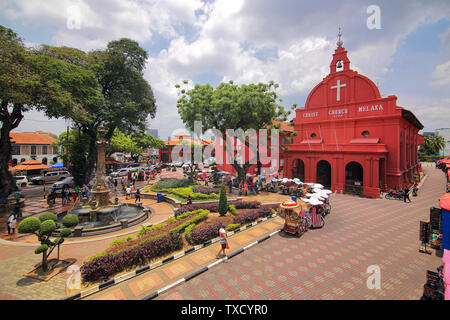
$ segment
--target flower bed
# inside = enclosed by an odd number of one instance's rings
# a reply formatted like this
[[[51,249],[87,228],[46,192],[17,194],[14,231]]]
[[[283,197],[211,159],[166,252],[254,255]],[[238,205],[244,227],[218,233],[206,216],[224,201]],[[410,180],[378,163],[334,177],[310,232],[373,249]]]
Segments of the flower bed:
[[[142,266],[146,264],[151,260],[165,255],[176,250],[180,250],[183,246],[183,241],[181,235],[177,233],[171,233],[159,238],[145,243],[137,247],[119,253],[114,255],[109,255],[98,257],[90,262],[84,263],[81,269],[81,273],[83,282],[87,282],[104,281],[116,274],[136,266]]]
[[[218,194],[220,193],[220,187],[208,187],[200,186],[196,186],[192,188],[192,191],[195,193],[209,194],[208,195],[213,193]]]
[[[177,216],[185,212],[193,211],[194,210],[203,209],[208,210],[212,212],[218,212],[218,203],[197,203],[199,204],[184,205],[179,208],[175,211],[175,216]],[[255,209],[261,206],[261,203],[257,201],[243,201],[240,200],[236,201],[229,201],[228,203],[234,205],[235,209]]]

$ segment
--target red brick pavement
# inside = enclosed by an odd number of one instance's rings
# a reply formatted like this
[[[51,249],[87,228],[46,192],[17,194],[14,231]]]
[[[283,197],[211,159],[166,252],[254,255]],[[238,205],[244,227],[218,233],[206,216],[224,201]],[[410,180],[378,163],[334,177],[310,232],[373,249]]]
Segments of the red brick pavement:
[[[300,239],[281,233],[234,258],[226,264],[221,264],[201,275],[166,292],[156,299],[243,299],[337,299],[396,299],[419,299],[422,293],[426,269],[435,270],[442,262],[441,258],[418,252],[418,241],[419,221],[428,219],[430,206],[438,206],[438,200],[443,193],[444,179],[442,171],[431,168],[425,168],[428,176],[419,192],[419,197],[412,197],[412,204],[396,200],[366,199],[349,196],[334,196],[332,200],[332,212],[326,219],[326,226],[322,229],[309,231]],[[369,265],[378,265],[381,271],[381,290],[368,290],[366,283],[369,276],[366,272]]]

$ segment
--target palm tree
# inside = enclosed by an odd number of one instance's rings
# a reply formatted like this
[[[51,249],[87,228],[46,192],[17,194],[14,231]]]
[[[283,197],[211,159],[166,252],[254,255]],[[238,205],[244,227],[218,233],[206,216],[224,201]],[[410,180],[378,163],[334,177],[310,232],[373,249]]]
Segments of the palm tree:
[[[445,147],[446,143],[446,142],[443,136],[435,135],[430,135],[426,134],[425,136],[424,134],[424,140],[421,146],[419,151],[425,153],[429,155],[438,155],[440,151],[441,150]]]

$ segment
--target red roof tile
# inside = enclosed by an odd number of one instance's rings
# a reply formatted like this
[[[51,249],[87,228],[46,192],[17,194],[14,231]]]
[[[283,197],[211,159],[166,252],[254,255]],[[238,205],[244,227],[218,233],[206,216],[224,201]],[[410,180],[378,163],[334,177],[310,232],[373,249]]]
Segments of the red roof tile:
[[[28,133],[19,133],[11,132],[10,134],[11,142],[16,144],[33,145],[49,145],[56,140],[46,134]]]

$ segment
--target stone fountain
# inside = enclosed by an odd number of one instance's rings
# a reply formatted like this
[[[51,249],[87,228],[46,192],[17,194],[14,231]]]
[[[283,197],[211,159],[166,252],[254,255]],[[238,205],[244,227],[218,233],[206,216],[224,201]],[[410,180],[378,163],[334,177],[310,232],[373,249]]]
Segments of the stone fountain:
[[[114,204],[110,198],[110,190],[108,186],[108,181],[105,173],[106,151],[108,143],[105,137],[105,130],[102,123],[99,128],[99,137],[96,142],[97,152],[97,157],[96,174],[92,188],[91,197],[86,204],[73,209],[68,212],[78,215],[80,223],[79,225],[85,228],[90,228],[101,227],[116,223],[120,221],[132,219],[140,215],[144,210],[141,206],[130,204],[121,204],[115,199]]]

